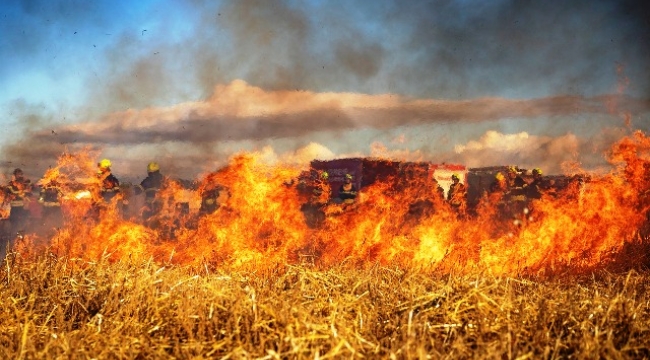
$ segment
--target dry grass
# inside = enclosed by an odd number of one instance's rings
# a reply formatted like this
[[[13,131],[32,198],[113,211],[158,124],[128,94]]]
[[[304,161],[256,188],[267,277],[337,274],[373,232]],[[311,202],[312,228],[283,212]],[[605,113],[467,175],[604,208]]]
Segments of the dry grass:
[[[363,270],[340,268],[320,270],[307,265],[257,272],[212,272],[208,269],[179,268],[152,263],[107,262],[89,263],[72,259],[59,259],[49,256],[32,262],[15,256],[5,263],[0,273],[0,359],[47,358],[349,358],[357,357],[432,358],[650,358],[650,274],[632,271],[624,274],[600,273],[586,277],[571,276],[542,279],[494,277],[487,274],[465,275],[429,275],[382,267]]]

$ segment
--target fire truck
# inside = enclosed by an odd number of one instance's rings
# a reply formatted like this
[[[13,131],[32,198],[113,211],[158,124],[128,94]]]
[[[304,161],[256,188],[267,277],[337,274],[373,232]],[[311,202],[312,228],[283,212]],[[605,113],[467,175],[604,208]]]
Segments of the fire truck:
[[[434,180],[443,188],[446,195],[452,182],[451,177],[456,173],[464,184],[467,180],[468,170],[464,165],[454,164],[423,162],[391,161],[393,160],[366,158],[346,158],[326,161],[316,160],[311,162],[310,167],[312,171],[326,171],[329,176],[328,181],[331,187],[333,200],[339,197],[339,188],[343,184],[346,174],[352,175],[352,181],[356,188],[360,190],[378,182],[406,182],[415,180],[425,185],[432,185]]]
[[[385,183],[391,191],[400,191],[413,184],[417,186],[442,186],[445,197],[452,182],[452,175],[457,174],[464,184],[467,180],[467,169],[464,165],[452,164],[437,164],[429,162],[414,162],[369,158],[345,158],[325,161],[321,160],[315,160],[310,163],[310,170],[304,172],[301,176],[300,184],[308,184],[310,180],[317,179],[319,174],[327,172],[328,176],[328,181],[331,191],[330,203],[340,203],[339,190],[345,179],[346,174],[352,175],[352,184],[361,192],[366,188],[377,183]],[[306,202],[302,209],[308,224],[313,227],[325,220],[324,209],[320,206]],[[312,189],[308,186],[301,187],[307,199]]]

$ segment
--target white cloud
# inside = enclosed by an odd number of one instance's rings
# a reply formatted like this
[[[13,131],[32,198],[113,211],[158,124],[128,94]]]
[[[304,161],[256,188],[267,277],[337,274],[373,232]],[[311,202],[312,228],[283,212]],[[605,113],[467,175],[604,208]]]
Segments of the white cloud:
[[[525,150],[531,143],[536,141],[536,137],[532,137],[526,132],[522,132],[514,134],[503,134],[492,130],[487,132],[478,140],[472,140],[464,145],[460,144],[455,146],[456,153],[461,153],[465,151],[478,151],[482,150],[501,151],[512,152]]]
[[[497,165],[517,165],[523,168],[542,167],[546,173],[562,173],[562,163],[579,161],[581,153],[586,142],[580,139],[575,135],[570,133],[557,137],[531,135],[526,132],[511,134],[506,134],[495,131],[488,131],[477,140],[472,140],[464,144],[455,145],[456,160],[470,167],[477,167]]]

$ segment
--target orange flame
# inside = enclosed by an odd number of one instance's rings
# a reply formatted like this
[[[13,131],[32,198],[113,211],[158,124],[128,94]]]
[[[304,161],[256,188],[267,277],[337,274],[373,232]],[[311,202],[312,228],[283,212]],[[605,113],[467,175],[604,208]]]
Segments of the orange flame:
[[[93,189],[79,189],[79,184],[93,188],[93,176],[80,176],[93,168],[87,155],[65,155],[51,175],[67,185],[66,225],[50,239],[51,251],[58,254],[91,259],[109,255],[114,260],[127,258],[144,260],[153,257],[156,261],[244,269],[271,268],[282,264],[307,262],[323,267],[345,264],[354,267],[365,267],[383,264],[428,271],[463,272],[478,270],[499,274],[540,273],[564,269],[592,269],[614,262],[626,245],[648,241],[645,237],[650,207],[650,138],[638,131],[632,136],[624,138],[613,147],[609,157],[617,170],[603,176],[575,177],[567,186],[530,203],[530,212],[521,217],[522,225],[514,225],[511,218],[500,214],[495,199],[483,198],[472,216],[459,215],[439,195],[426,176],[395,177],[365,187],[355,205],[331,204],[319,210],[322,217],[316,226],[309,226],[304,210],[305,196],[297,190],[295,181],[304,169],[266,165],[254,153],[235,156],[227,167],[208,175],[194,188],[190,189],[170,180],[159,192],[160,212],[148,222],[125,216],[125,205],[117,201],[106,205],[100,216],[93,217],[88,214],[93,205]],[[201,196],[216,189],[222,191],[215,212],[200,214]],[[136,204],[135,197],[128,204]]]

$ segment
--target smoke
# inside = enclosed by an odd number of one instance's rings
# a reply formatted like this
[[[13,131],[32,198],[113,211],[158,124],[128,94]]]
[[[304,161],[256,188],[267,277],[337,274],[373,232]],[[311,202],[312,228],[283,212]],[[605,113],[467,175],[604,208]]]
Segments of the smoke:
[[[576,115],[609,115],[612,96],[585,97],[568,95],[526,100],[498,98],[481,98],[468,100],[415,99],[393,94],[374,95],[351,93],[322,93],[292,90],[267,90],[237,80],[225,85],[219,85],[207,100],[180,103],[172,106],[127,110],[108,114],[99,121],[90,121],[38,130],[26,129],[23,141],[6,146],[4,152],[10,158],[39,167],[54,164],[57,156],[64,152],[90,146],[126,163],[145,158],[166,162],[167,168],[196,175],[196,168],[221,164],[233,153],[300,139],[299,143],[307,144],[314,135],[320,133],[343,134],[352,130],[374,129],[387,130],[397,127],[411,129],[430,124],[460,124],[483,123],[515,118],[541,121],[557,118],[569,118]],[[459,159],[466,163],[478,165],[491,159],[481,151],[488,149],[493,153],[517,153],[517,157],[501,156],[502,160],[519,164],[531,163],[534,157],[542,157],[549,166],[560,157],[583,152],[575,137],[553,140],[549,137],[522,136],[502,138],[500,133],[490,132],[478,140],[456,147],[456,154],[467,154]],[[647,113],[650,105],[647,101],[616,95],[617,106],[626,108],[635,116]],[[420,154],[401,154],[410,158],[431,158],[435,156],[424,151]],[[366,152],[369,144],[355,144],[353,153]],[[373,145],[372,154],[391,153]],[[332,154],[314,152],[327,158]],[[501,148],[505,143],[512,147]]]
[[[556,137],[532,135],[526,132],[507,134],[496,131],[488,131],[479,138],[463,144],[457,144],[454,148],[454,154],[449,156],[453,161],[461,163],[471,167],[479,167],[495,165],[517,165],[526,169],[542,168],[545,173],[552,174],[563,174],[567,169],[597,172],[607,171],[607,161],[605,155],[616,141],[625,135],[625,129],[606,129],[591,137],[580,137],[573,133],[569,133]]]
[[[312,3],[298,7],[288,2],[247,0],[217,4],[205,0],[174,4],[185,18],[144,19],[147,25],[135,22],[116,34],[108,25],[108,15],[100,16],[97,6],[86,6],[73,15],[70,8],[59,10],[43,6],[51,15],[38,14],[41,19],[57,18],[57,26],[48,28],[48,35],[34,39],[38,42],[25,51],[25,56],[52,39],[53,30],[74,32],[77,27],[98,19],[92,29],[95,36],[109,32],[110,43],[100,52],[90,45],[100,39],[90,39],[81,60],[71,59],[77,67],[96,70],[85,81],[87,110],[94,115],[127,109],[157,106],[210,96],[215,85],[241,79],[268,90],[308,89],[319,92],[397,93],[420,98],[532,97],[539,98],[564,94],[590,96],[617,91],[616,65],[623,63],[632,81],[627,90],[636,96],[646,96],[650,91],[647,74],[650,61],[650,35],[647,10],[633,8],[634,2],[606,1],[598,4],[585,0],[559,4],[548,2],[512,1],[487,2],[443,1],[424,2],[414,1],[387,2],[382,5],[359,2]],[[28,43],[19,33],[10,39]],[[107,13],[114,16],[128,17],[116,10]],[[64,20],[67,15],[76,20]]]
[[[631,1],[594,2],[585,0],[563,3],[504,0],[495,2],[440,1],[360,2],[353,1],[297,3],[250,0],[218,3],[198,0],[168,4],[175,10],[164,16],[134,17],[129,7],[111,4],[72,2],[17,1],[15,8],[27,16],[19,17],[5,12],[0,49],[11,49],[12,56],[0,57],[0,75],[46,58],[48,65],[40,70],[56,81],[69,76],[80,79],[80,107],[27,105],[13,109],[15,136],[2,147],[4,159],[39,171],[54,164],[59,154],[89,147],[121,162],[125,172],[138,171],[153,158],[172,171],[189,175],[221,165],[234,153],[289,142],[298,144],[286,153],[296,152],[319,135],[328,134],[343,140],[351,130],[409,128],[415,132],[426,124],[455,125],[450,129],[464,135],[459,153],[450,142],[446,154],[430,154],[425,143],[418,151],[390,148],[373,141],[352,144],[346,154],[384,154],[412,158],[432,158],[476,163],[500,160],[516,163],[533,163],[535,155],[557,160],[576,159],[575,154],[599,154],[570,122],[575,118],[602,114],[616,117],[612,110],[629,112],[636,124],[647,127],[650,53],[650,35],[647,10]],[[562,136],[532,135],[521,141],[537,151],[522,147],[513,150],[493,149],[501,157],[491,158],[470,147],[473,124],[496,122],[517,119],[539,123],[535,128],[561,129]],[[629,81],[620,92],[617,65],[622,63]],[[585,122],[591,128],[604,126],[596,117]],[[503,137],[523,132],[519,130],[499,132]],[[482,138],[473,140],[489,148]],[[313,154],[333,156],[324,150]]]
[[[227,85],[217,87],[213,95],[205,101],[183,103],[168,107],[124,111],[107,115],[99,122],[88,122],[57,128],[57,140],[63,143],[74,143],[80,141],[96,144],[117,145],[172,141],[196,144],[212,143],[223,141],[258,140],[297,137],[306,137],[318,131],[344,131],[359,128],[387,129],[399,126],[452,122],[479,122],[513,118],[540,119],[581,114],[608,114],[607,97],[588,98],[576,96],[563,96],[526,100],[516,100],[500,98],[484,98],[469,100],[410,99],[395,94],[373,95],[346,93],[317,93],[305,91],[269,91],[249,85],[242,81],[235,81]],[[635,115],[650,108],[650,101],[622,97],[618,102],[624,102],[626,108],[635,110]],[[35,141],[42,142],[52,138],[47,131],[32,132]]]
[[[293,8],[284,2],[248,1],[227,2],[220,8],[206,2],[199,2],[188,12],[197,14],[196,23],[186,38],[170,42],[168,38],[177,38],[170,29],[148,29],[146,33],[134,32],[122,34],[119,41],[107,50],[105,55],[108,65],[107,76],[100,79],[93,77],[88,80],[89,97],[87,102],[92,103],[95,111],[101,109],[107,113],[128,108],[142,108],[154,105],[174,103],[178,98],[202,98],[210,96],[216,84],[227,83],[240,79],[269,90],[341,88],[349,88],[378,75],[384,50],[378,41],[366,38],[362,31],[349,25],[343,26],[337,21],[327,26],[333,31],[328,32],[328,46],[314,49],[313,43],[320,34],[304,9]],[[222,39],[218,46],[214,39]]]
[[[470,141],[465,144],[459,144],[455,146],[458,161],[465,164],[469,167],[478,167],[492,165],[518,165],[525,168],[541,167],[548,173],[561,173],[561,163],[568,162],[576,162],[580,153],[581,141],[575,134],[568,134],[558,137],[536,136],[523,132],[512,134],[505,134],[495,131],[488,131],[478,139]]]
[[[266,146],[258,151],[254,152],[258,157],[261,162],[274,166],[276,165],[300,167],[304,168],[308,167],[311,161],[315,159],[324,160],[330,160],[338,157],[333,152],[322,144],[314,143],[310,143],[305,146],[297,149],[294,151],[290,151],[279,153],[271,146]]]
[[[391,71],[393,76],[401,78],[398,93],[418,94],[422,89],[409,89],[409,85],[418,84],[425,87],[426,91],[436,97],[474,97],[489,94],[542,97],[560,93],[590,95],[615,91],[616,83],[614,71],[617,62],[627,64],[627,71],[640,75],[630,84],[632,93],[646,95],[650,92],[650,79],[647,75],[650,56],[650,28],[648,7],[633,1],[605,1],[595,5],[593,1],[581,0],[562,3],[506,0],[490,2],[455,1],[401,2],[393,6],[386,28],[399,29],[408,33],[400,50],[412,56],[411,66],[395,66]]]

